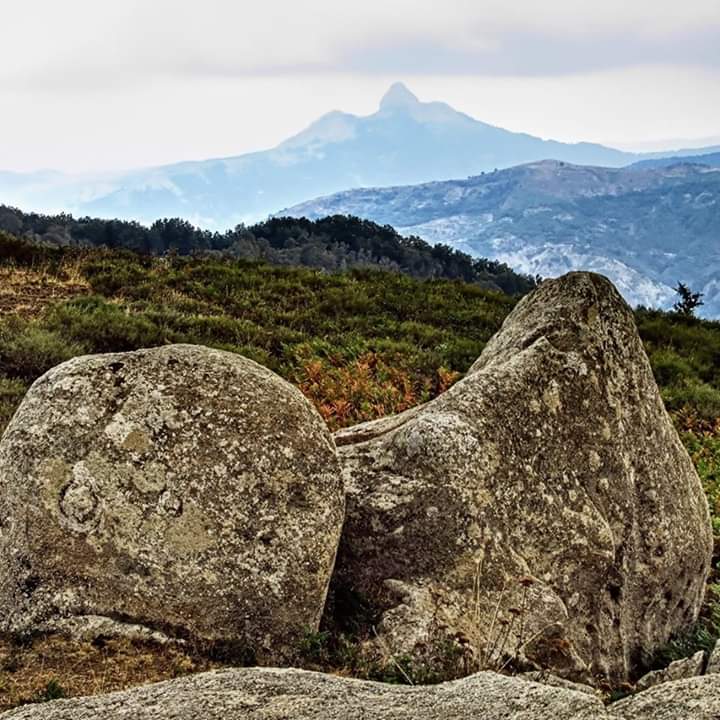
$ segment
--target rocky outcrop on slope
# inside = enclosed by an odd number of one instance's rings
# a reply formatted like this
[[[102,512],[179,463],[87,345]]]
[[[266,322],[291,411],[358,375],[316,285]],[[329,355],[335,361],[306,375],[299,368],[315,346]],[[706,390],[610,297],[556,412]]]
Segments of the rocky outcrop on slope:
[[[697,618],[711,557],[711,534],[707,506],[698,477],[664,409],[630,311],[608,279],[589,273],[573,273],[544,284],[520,302],[465,378],[436,400],[405,414],[337,433],[348,492],[347,516],[336,573],[336,588],[362,595],[383,614],[378,629],[383,647],[397,654],[422,654],[449,636],[470,652],[479,666],[502,666],[506,660],[534,664],[571,679],[622,682],[631,679],[643,652],[650,652]]]
[[[689,657],[676,660],[670,663],[667,667],[649,672],[640,678],[635,686],[637,691],[641,691],[660,684],[676,680],[702,675],[706,662],[705,652],[701,650]]]
[[[282,661],[308,629],[318,628],[343,520],[344,498],[335,447],[325,424],[300,392],[268,370],[238,355],[194,346],[169,346],[152,350],[76,358],[50,371],[33,385],[0,443],[0,631],[18,633],[57,628],[79,633],[99,625],[108,635],[108,623],[140,625],[167,635],[221,644],[262,661]]]

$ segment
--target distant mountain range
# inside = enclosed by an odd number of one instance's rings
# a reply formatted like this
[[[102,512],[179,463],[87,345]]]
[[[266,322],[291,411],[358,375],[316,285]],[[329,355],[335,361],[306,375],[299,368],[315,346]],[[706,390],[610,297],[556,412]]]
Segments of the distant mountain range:
[[[456,178],[550,158],[571,163],[619,167],[644,159],[676,154],[701,155],[704,149],[647,155],[629,153],[591,143],[569,144],[508,131],[476,120],[440,102],[420,102],[403,84],[394,84],[381,101],[378,111],[366,118],[335,111],[320,118],[307,129],[271,150],[222,159],[183,163],[119,173],[74,176],[51,172],[23,174],[0,172],[0,203],[43,212],[67,211],[76,214],[151,222],[160,217],[181,217],[210,229],[224,229],[242,221],[252,221],[307,199],[355,187],[387,186]]]
[[[442,242],[469,253],[501,261],[521,272],[551,277],[573,269],[590,269],[610,276],[630,303],[669,308],[675,298],[673,288],[679,280],[706,295],[702,315],[720,318],[720,153],[704,158],[679,158],[670,163],[653,161],[624,168],[581,166],[555,161],[542,161],[463,179],[398,187],[349,190],[292,207],[277,214],[313,218],[347,213],[391,225],[404,234],[415,234],[432,243]]]

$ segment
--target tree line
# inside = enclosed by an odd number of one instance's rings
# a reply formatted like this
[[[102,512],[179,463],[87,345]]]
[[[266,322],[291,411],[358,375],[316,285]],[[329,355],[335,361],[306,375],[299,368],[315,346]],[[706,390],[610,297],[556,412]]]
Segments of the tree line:
[[[335,272],[358,268],[375,268],[401,272],[420,279],[439,278],[462,280],[514,295],[527,293],[537,285],[539,278],[517,273],[503,263],[474,257],[442,244],[431,245],[417,236],[403,237],[391,227],[355,217],[338,215],[316,220],[286,217],[269,219],[251,226],[241,225],[221,233],[201,229],[180,218],[158,220],[148,227],[137,222],[84,217],[76,218],[69,214],[49,215],[26,212],[0,205],[0,230],[46,245],[72,245],[126,249],[149,255],[176,253],[180,255],[213,254],[268,262],[277,265],[303,266]]]

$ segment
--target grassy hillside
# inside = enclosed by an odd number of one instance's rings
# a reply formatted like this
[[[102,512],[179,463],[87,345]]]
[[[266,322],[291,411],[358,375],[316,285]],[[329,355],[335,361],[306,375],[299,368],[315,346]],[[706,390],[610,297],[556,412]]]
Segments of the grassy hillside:
[[[462,281],[415,279],[400,273],[363,269],[334,274],[303,268],[272,266],[261,262],[214,257],[152,257],[119,250],[47,249],[0,236],[0,433],[34,379],[53,366],[77,354],[126,350],[174,342],[199,343],[240,353],[266,365],[302,389],[334,429],[403,410],[441,393],[467,370],[518,299]],[[640,309],[635,316],[663,396],[706,487],[720,552],[720,324]],[[668,658],[680,655],[720,634],[720,604],[711,590],[701,624],[666,650]],[[3,695],[3,654],[0,642],[0,707]],[[42,695],[44,681],[35,680],[34,691]],[[193,667],[204,667],[201,661],[186,660]]]
[[[402,409],[435,395],[469,366],[515,302],[510,297],[472,284],[437,280],[418,282],[403,274],[373,270],[358,270],[337,274],[268,265],[256,262],[209,258],[154,258],[119,252],[45,251],[39,249],[15,254],[16,274],[35,277],[43,275],[46,289],[60,283],[70,296],[64,302],[48,303],[28,318],[28,300],[21,300],[16,313],[5,300],[6,315],[0,335],[0,371],[6,378],[5,418],[13,407],[12,390],[19,396],[28,383],[51,366],[78,353],[124,350],[172,342],[200,343],[241,353],[267,366],[303,388],[334,427]]]

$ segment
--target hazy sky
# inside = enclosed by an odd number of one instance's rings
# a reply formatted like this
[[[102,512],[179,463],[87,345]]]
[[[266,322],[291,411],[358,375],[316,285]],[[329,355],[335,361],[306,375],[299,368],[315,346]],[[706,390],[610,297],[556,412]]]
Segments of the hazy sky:
[[[270,147],[332,108],[369,115],[390,83],[402,79],[422,100],[443,100],[485,122],[562,140],[590,140],[626,146],[665,145],[667,140],[720,142],[720,0],[382,0],[289,0],[3,0],[0,33],[0,169],[108,169],[229,155]]]

